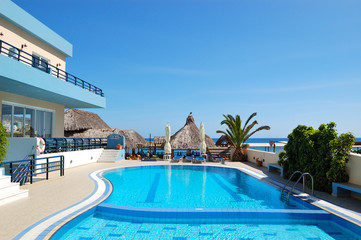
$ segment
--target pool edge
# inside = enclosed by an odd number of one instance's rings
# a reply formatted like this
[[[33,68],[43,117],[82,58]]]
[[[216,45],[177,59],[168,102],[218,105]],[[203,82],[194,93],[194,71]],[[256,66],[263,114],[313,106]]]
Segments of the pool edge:
[[[95,184],[93,192],[80,201],[68,207],[58,211],[38,221],[27,228],[17,235],[14,239],[50,239],[59,229],[72,220],[89,210],[97,206],[108,198],[111,193],[113,188],[111,182],[103,176],[103,173],[116,169],[123,168],[142,167],[142,165],[138,166],[119,166],[110,168],[106,168],[94,171],[88,174],[89,177]],[[321,200],[329,204],[350,212],[352,211],[322,199],[312,196],[303,196],[296,195],[296,193],[292,193],[292,196],[311,204],[337,217],[361,228],[361,221],[347,215],[347,213],[343,213],[322,204],[315,202]],[[243,167],[230,166],[214,165],[210,166],[202,165],[206,167],[211,167],[230,168],[238,170],[259,180],[279,189],[281,189],[280,182],[270,178],[266,175]],[[42,231],[36,230],[34,231],[35,228],[52,218],[54,218],[72,208],[77,208],[63,216],[62,216],[60,220],[53,221],[42,228]],[[104,187],[103,192],[99,192],[99,183],[103,183]],[[93,197],[96,198],[88,204],[83,203]],[[149,166],[173,166],[168,164],[162,164],[160,165],[146,165]],[[194,166],[193,164],[181,164],[186,165]],[[93,196],[101,194],[98,198]],[[355,212],[357,215],[361,215],[359,213]],[[301,192],[297,189],[298,194]],[[334,221],[341,225],[338,221]]]

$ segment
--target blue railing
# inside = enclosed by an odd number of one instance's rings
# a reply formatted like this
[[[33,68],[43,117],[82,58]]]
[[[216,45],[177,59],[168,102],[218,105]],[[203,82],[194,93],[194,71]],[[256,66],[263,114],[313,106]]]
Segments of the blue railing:
[[[31,168],[30,167],[31,161],[25,161],[27,160],[34,159],[34,155],[27,155],[23,160],[17,167],[16,169],[12,170],[12,174],[10,175],[14,176],[11,178],[15,180],[12,180],[12,182],[19,182],[21,186],[22,185],[26,183],[28,179],[26,176],[26,171]]]
[[[75,76],[58,68],[58,66],[54,66],[37,56],[29,54],[21,49],[1,40],[0,41],[0,54],[2,54],[25,64],[33,67],[52,75],[53,76],[75,85],[82,88],[101,96],[104,97],[103,90]]]
[[[91,149],[104,148],[106,145],[106,139],[98,138],[44,138],[45,142],[45,149],[44,153],[49,153],[62,152],[71,151],[86,150]]]
[[[33,177],[40,174],[44,174],[47,181],[49,178],[49,173],[55,171],[60,171],[60,176],[64,176],[64,156],[62,155],[60,156],[55,156],[40,158],[36,158],[13,161],[5,162],[2,163],[5,169],[5,172],[11,176],[11,182],[19,182],[21,186],[27,182],[33,183]]]

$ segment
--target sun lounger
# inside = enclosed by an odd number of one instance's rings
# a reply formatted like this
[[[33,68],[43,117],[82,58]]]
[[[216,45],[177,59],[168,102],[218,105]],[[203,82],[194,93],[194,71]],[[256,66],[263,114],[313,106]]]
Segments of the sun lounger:
[[[175,156],[174,158],[173,156],[173,160],[172,158],[170,162],[173,163],[178,162],[183,159],[183,156]]]
[[[186,156],[183,160],[183,162],[192,162],[194,158],[193,156]]]
[[[204,157],[197,157],[193,159],[192,163],[197,164],[203,163],[204,161]]]
[[[155,158],[153,159],[143,159],[140,161],[157,161],[157,159]]]
[[[213,162],[222,162],[220,161],[225,160],[221,157],[213,157]]]

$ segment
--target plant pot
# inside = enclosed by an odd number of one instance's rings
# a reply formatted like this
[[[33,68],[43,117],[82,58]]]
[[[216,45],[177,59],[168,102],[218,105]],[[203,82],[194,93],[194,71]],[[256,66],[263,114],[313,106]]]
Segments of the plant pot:
[[[262,166],[262,161],[256,161],[257,166],[260,167]]]
[[[116,146],[117,151],[118,150],[122,150],[123,148],[123,146],[119,144],[119,145]]]

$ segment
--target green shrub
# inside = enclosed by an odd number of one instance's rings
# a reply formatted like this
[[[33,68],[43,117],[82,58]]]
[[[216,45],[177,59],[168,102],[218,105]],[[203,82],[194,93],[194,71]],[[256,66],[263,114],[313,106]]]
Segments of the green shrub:
[[[328,192],[332,192],[332,182],[347,182],[349,177],[345,169],[355,138],[351,133],[347,133],[338,135],[335,128],[336,124],[332,122],[328,124],[321,124],[319,128],[315,130],[311,127],[300,125],[294,129],[292,133],[288,135],[289,140],[285,147],[284,146],[285,152],[280,154],[279,164],[284,167],[285,174],[285,178],[289,178],[294,171],[308,172],[314,177],[315,185],[315,189]]]
[[[352,152],[354,153],[361,154],[361,149],[357,149],[359,150],[353,150]]]
[[[6,130],[0,122],[0,164],[5,158],[7,153],[8,143],[8,139],[9,135]]]

